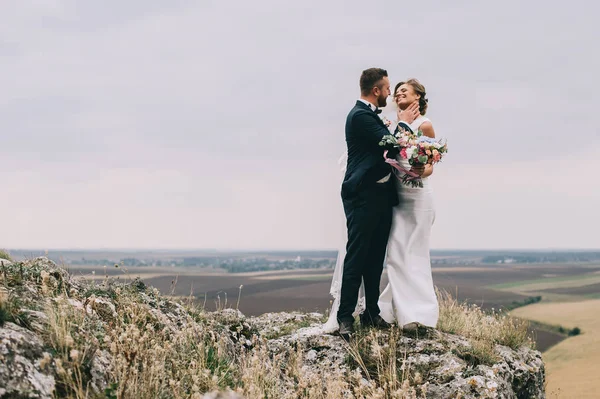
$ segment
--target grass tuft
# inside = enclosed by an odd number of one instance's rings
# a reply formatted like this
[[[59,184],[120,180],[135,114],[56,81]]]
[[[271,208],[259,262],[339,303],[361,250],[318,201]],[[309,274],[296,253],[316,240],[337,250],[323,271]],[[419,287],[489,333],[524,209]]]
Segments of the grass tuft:
[[[9,261],[13,261],[12,260],[8,251],[1,249],[0,250],[0,259],[4,259]]]
[[[494,344],[504,345],[516,350],[523,346],[534,348],[534,342],[528,330],[529,322],[525,320],[509,316],[505,313],[496,311],[486,312],[476,305],[469,305],[465,303],[460,303],[449,294],[445,292],[439,292],[438,296],[440,304],[440,315],[437,326],[440,331],[459,335],[477,340],[488,341]]]
[[[494,311],[486,312],[476,305],[469,305],[465,303],[460,303],[447,292],[438,291],[438,298],[440,306],[440,313],[437,328],[441,331],[466,337],[472,346],[466,348],[462,348],[456,351],[456,355],[473,365],[482,364],[491,365],[499,360],[495,345],[504,345],[516,350],[524,346],[533,349],[536,345],[529,331],[529,321],[509,316],[503,312]]]

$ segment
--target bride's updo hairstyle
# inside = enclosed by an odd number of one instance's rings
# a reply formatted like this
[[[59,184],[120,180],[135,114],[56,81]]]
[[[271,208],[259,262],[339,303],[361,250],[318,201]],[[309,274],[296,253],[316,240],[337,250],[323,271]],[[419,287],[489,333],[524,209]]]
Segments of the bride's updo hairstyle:
[[[426,97],[426,92],[425,87],[416,79],[412,78],[404,82],[399,82],[395,87],[394,92],[394,96],[399,88],[400,87],[405,84],[410,85],[413,89],[416,94],[420,95],[419,104],[419,110],[421,115],[425,115],[428,107],[428,100]]]

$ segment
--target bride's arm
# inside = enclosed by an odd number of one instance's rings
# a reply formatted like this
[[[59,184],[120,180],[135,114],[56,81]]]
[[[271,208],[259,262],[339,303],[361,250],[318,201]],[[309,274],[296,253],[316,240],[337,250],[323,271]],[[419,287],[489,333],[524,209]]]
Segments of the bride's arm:
[[[423,122],[420,127],[420,129],[423,133],[423,135],[424,135],[431,138],[435,138],[435,132],[434,130],[431,122],[427,121],[428,122]],[[426,177],[430,176],[433,172],[433,165],[425,165],[425,170],[422,176],[422,177]]]

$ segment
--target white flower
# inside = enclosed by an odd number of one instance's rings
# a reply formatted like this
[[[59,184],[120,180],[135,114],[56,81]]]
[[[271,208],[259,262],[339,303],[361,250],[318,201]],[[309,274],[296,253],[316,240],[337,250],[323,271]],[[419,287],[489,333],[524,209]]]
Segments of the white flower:
[[[406,149],[408,150],[406,151],[407,155],[407,159],[410,159],[414,157],[418,154],[418,149],[416,146],[412,146]]]

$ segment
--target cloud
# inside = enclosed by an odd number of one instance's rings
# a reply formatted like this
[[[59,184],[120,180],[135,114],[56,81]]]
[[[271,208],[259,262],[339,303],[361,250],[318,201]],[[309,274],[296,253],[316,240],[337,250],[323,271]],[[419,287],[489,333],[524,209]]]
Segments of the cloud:
[[[589,229],[598,195],[592,170],[597,170],[599,100],[595,91],[600,60],[593,52],[598,31],[592,4],[565,6],[510,1],[497,4],[419,2],[414,4],[347,1],[285,3],[269,0],[242,2],[141,1],[89,3],[55,0],[0,4],[0,84],[4,90],[0,102],[0,176],[9,194],[2,197],[2,209],[9,209],[0,230],[0,245],[15,247],[337,247],[341,222],[337,160],[344,147],[344,118],[358,95],[358,76],[363,68],[376,65],[387,68],[393,81],[417,76],[427,86],[432,120],[439,136],[448,138],[451,154],[435,172],[436,199],[439,209],[433,239],[435,247],[591,246]]]

